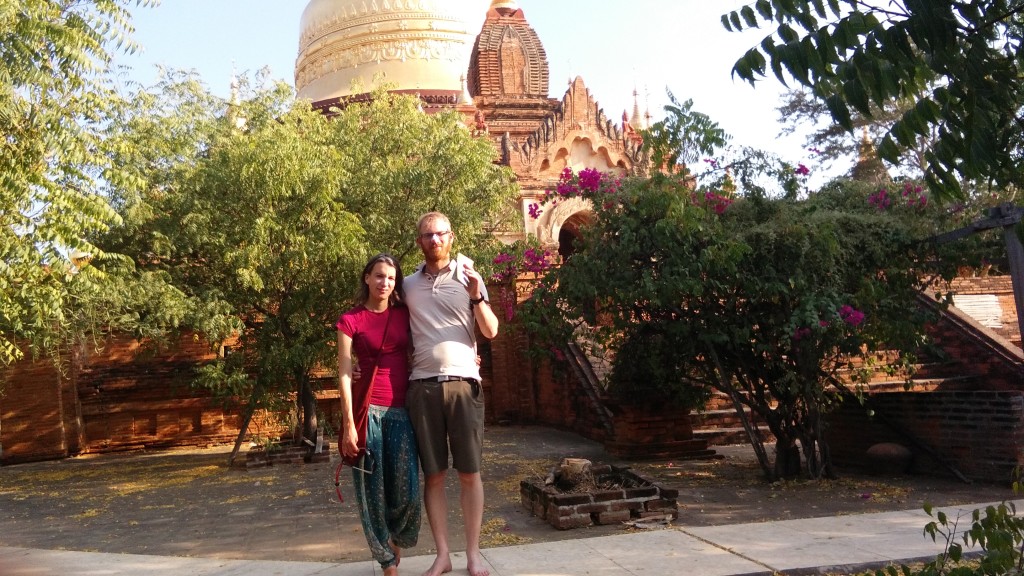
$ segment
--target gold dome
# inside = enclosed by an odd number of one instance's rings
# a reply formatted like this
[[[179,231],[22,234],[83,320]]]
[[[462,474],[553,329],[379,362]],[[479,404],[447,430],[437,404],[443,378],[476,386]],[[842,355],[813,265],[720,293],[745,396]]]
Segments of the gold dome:
[[[473,44],[490,4],[490,0],[310,0],[301,17],[299,51],[295,71],[295,84],[298,96],[316,103],[369,92],[379,83],[385,83],[400,91],[460,96]]]

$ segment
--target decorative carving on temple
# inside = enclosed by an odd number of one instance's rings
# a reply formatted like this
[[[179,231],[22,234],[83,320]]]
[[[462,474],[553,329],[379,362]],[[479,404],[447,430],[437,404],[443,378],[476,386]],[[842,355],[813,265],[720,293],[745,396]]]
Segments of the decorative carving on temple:
[[[509,132],[505,132],[501,137],[500,146],[500,164],[507,166],[510,164],[512,148],[512,144]]]
[[[428,0],[386,0],[379,4],[375,1],[368,3],[337,3],[332,17],[301,30],[299,48],[300,52],[308,48],[313,42],[340,31],[366,25],[378,25],[382,22],[396,20],[395,13],[402,19],[429,20],[428,28],[433,29],[437,27],[433,20],[452,21],[451,15],[439,11],[435,2]]]
[[[472,131],[471,131],[474,136],[483,136],[488,134],[488,128],[485,120],[483,111],[479,110],[475,110],[473,122]]]
[[[571,218],[581,213],[588,214],[593,214],[593,206],[589,200],[573,197],[559,200],[557,204],[552,208],[544,210],[536,223],[536,234],[540,242],[545,246],[558,244],[560,230],[563,224]]]
[[[349,95],[356,91],[372,89],[380,74],[384,81],[406,90],[416,89],[456,91],[458,75],[465,73],[471,45],[475,36],[476,22],[482,22],[484,0],[310,0],[302,18],[299,47],[295,70],[295,84],[298,95],[315,103]]]
[[[403,37],[397,34],[391,34],[392,39],[378,39],[368,45],[363,41],[334,45],[330,51],[321,53],[303,61],[296,74],[296,86],[304,86],[334,72],[356,68],[362,65],[386,61],[429,60],[444,60],[454,62],[460,61],[464,47],[462,43],[441,38],[429,39],[411,37]]]
[[[481,31],[477,37],[471,57],[469,73],[469,87],[472,96],[524,95],[547,99],[549,72],[547,57],[539,37],[526,20],[522,10],[513,5],[491,6]]]
[[[539,178],[554,178],[567,166],[576,169],[587,167],[623,173],[645,173],[645,153],[640,139],[627,137],[624,129],[612,123],[590,94],[582,79],[578,77],[571,82],[558,107],[539,121],[535,130],[525,136],[518,148],[520,164],[527,166],[530,174]],[[517,148],[513,141],[512,150]]]

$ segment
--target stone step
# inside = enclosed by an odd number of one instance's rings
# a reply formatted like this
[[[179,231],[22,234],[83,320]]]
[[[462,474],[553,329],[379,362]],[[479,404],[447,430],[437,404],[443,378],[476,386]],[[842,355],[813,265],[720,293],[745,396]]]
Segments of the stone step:
[[[694,428],[721,428],[742,426],[742,423],[739,416],[733,408],[728,408],[697,411],[691,412],[691,421]],[[749,416],[750,412],[748,408],[743,411]]]
[[[749,440],[743,427],[725,427],[721,428],[708,428],[694,429],[694,438],[698,438],[707,442],[708,446],[721,446],[737,444],[749,444]],[[761,434],[763,439],[767,442],[771,441],[773,437],[767,426],[758,426],[757,430]]]

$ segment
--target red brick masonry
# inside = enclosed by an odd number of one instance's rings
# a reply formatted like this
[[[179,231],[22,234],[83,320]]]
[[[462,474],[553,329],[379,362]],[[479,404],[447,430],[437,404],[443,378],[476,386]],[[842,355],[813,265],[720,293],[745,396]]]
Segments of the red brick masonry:
[[[601,465],[590,468],[598,484],[611,481],[617,481],[623,483],[623,488],[595,490],[591,492],[563,493],[553,486],[545,485],[543,479],[531,479],[520,481],[521,504],[535,516],[542,518],[559,530],[599,525],[606,525],[644,519],[663,518],[673,520],[678,518],[678,490],[663,488],[651,479],[637,474],[627,469],[608,465]]]

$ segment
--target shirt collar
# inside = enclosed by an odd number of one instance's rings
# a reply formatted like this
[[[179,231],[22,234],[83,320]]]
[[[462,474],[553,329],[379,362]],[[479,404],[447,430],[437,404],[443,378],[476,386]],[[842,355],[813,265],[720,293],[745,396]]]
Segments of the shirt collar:
[[[454,271],[457,263],[455,258],[451,258],[448,265],[440,270],[438,276],[443,275],[446,271],[449,272]],[[425,275],[431,276],[429,272],[426,269],[426,262],[422,262],[418,268],[418,271]]]

